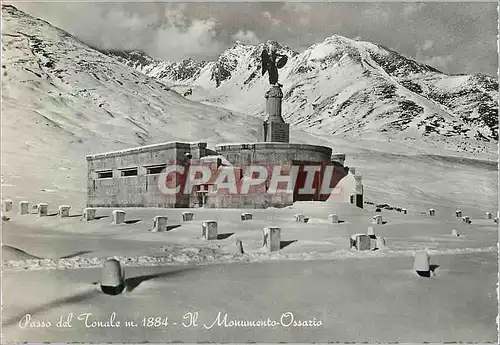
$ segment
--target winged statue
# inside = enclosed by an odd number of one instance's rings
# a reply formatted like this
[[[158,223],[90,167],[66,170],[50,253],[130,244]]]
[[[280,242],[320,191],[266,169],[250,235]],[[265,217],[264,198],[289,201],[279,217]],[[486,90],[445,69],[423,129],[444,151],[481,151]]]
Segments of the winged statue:
[[[286,55],[278,54],[274,47],[270,49],[267,47],[265,47],[262,52],[261,56],[262,66],[262,75],[265,75],[266,72],[268,72],[269,78],[269,83],[272,85],[276,85],[283,86],[278,83],[278,69],[282,68],[286,65],[288,58]]]

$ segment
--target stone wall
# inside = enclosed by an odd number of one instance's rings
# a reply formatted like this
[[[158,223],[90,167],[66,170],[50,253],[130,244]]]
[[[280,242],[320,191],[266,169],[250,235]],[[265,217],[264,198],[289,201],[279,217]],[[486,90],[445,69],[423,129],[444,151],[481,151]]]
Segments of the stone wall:
[[[206,155],[206,143],[186,143],[172,142],[168,143],[148,146],[87,156],[88,173],[87,178],[87,207],[110,207],[114,206],[131,207],[189,207],[189,196],[175,195],[164,195],[157,186],[161,167],[173,164],[188,164],[190,159],[195,160]],[[171,183],[180,183],[172,174]]]
[[[239,167],[244,168],[252,164],[267,164],[290,163],[294,160],[300,161],[321,162],[327,164],[331,164],[331,159],[332,149],[327,147],[321,146],[303,144],[283,143],[277,143],[268,142],[264,143],[232,144],[226,144],[216,145],[215,148],[218,154],[222,155],[230,162],[234,165]]]

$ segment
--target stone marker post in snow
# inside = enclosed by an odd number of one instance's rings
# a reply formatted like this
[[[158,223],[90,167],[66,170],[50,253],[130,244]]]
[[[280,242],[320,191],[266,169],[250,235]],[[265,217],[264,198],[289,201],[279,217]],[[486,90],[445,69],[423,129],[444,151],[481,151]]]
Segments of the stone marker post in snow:
[[[4,200],[3,205],[3,211],[6,212],[11,212],[13,208],[13,201],[11,200]]]
[[[84,208],[83,213],[83,220],[86,221],[94,220],[96,216],[96,209],[94,208]]]
[[[243,245],[241,240],[236,240],[236,253],[239,254],[244,254]]]
[[[120,262],[114,259],[109,259],[104,262],[102,272],[101,289],[104,293],[110,295],[117,295],[121,293],[125,288],[124,270],[122,268]]]
[[[281,249],[281,229],[277,227],[276,227],[268,226],[270,227],[265,227],[263,230],[263,247],[267,249],[268,253],[269,252],[277,251]]]
[[[48,204],[46,203],[39,203],[37,208],[38,214],[39,217],[43,217],[48,215]]]
[[[192,212],[186,211],[182,213],[182,220],[186,222],[187,221],[192,221],[194,218],[194,213]]]
[[[430,258],[427,252],[423,251],[424,252],[417,252],[414,257],[414,269],[418,275],[426,277],[430,277],[431,272],[430,269]]]
[[[209,221],[203,221],[202,224],[202,238],[208,240],[213,240],[217,239],[217,222],[212,220],[213,221],[207,220]]]
[[[59,217],[62,218],[69,217],[70,213],[71,206],[67,205],[60,205],[59,208]]]
[[[29,202],[25,201],[20,201],[19,204],[19,211],[20,215],[24,215],[29,214]]]
[[[125,215],[126,215],[125,211],[121,210],[113,210],[112,213],[112,223],[117,225],[122,224],[125,222]]]
[[[329,214],[328,217],[332,224],[333,223],[339,223],[339,216],[336,214]]]
[[[294,215],[295,219],[296,222],[305,223],[305,216],[302,214],[296,214]]]
[[[160,232],[167,231],[168,229],[168,217],[166,216],[155,216],[153,219],[153,227],[151,231],[154,232]]]

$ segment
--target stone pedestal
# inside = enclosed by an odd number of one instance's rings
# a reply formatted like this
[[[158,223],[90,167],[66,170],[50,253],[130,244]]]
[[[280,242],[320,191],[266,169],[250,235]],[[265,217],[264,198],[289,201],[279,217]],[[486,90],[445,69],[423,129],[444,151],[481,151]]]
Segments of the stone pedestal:
[[[280,244],[281,246],[281,229],[277,227],[267,227],[263,229],[263,247],[265,247],[266,248],[268,252],[276,251],[281,249]]]
[[[39,218],[40,217],[47,216],[48,214],[48,204],[46,203],[39,203],[37,209]]]
[[[429,215],[431,216],[435,216],[435,210],[433,209],[429,209]]]
[[[70,213],[71,206],[67,205],[60,205],[59,208],[59,216],[60,218],[69,217]]]
[[[407,214],[408,213],[407,209],[403,208],[402,210],[403,214]]]
[[[266,103],[266,119],[262,124],[258,132],[258,140],[261,142],[278,142],[289,143],[289,124],[285,123],[282,117],[282,101],[283,95],[280,86],[274,85],[265,93]]]
[[[491,212],[486,212],[485,214],[487,219],[492,219],[492,215]]]
[[[20,203],[19,201],[19,211],[20,215],[30,214],[29,213],[29,202],[25,201],[21,201]]]
[[[182,220],[185,221],[192,221],[194,218],[194,214],[191,212],[187,211],[182,213]]]
[[[455,229],[453,229],[452,232],[452,236],[457,237],[459,236],[459,234],[457,230]]]
[[[208,240],[213,240],[217,239],[217,222],[215,221],[204,221],[202,224],[202,238]]]
[[[153,219],[153,227],[152,232],[158,232],[167,231],[168,229],[168,217],[166,216],[155,216]]]
[[[112,223],[115,224],[123,224],[125,221],[125,215],[126,215],[125,211],[121,210],[113,210],[112,213]]]
[[[84,208],[83,213],[83,220],[86,221],[94,220],[96,216],[96,209],[94,208]]]
[[[12,200],[4,200],[3,205],[3,210],[4,212],[8,212],[12,211],[13,207],[13,203]]]
[[[456,213],[456,217],[458,218],[462,217],[462,211],[461,210],[457,210]]]
[[[289,124],[285,123],[273,122],[264,121],[259,129],[258,134],[258,138],[259,142],[278,142],[289,143]]]

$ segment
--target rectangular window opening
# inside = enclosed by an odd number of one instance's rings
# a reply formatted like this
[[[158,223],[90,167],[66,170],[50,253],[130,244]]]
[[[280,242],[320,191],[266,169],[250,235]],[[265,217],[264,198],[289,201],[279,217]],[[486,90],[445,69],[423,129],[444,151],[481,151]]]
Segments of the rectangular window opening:
[[[132,168],[134,169],[130,169],[122,170],[121,172],[121,176],[124,177],[133,176],[137,176],[138,174],[138,169],[136,168]]]
[[[148,175],[159,174],[166,168],[166,165],[160,165],[162,166],[157,166],[147,167],[147,173]]]
[[[97,173],[98,175],[98,179],[111,178],[113,177],[113,171],[111,170],[109,171],[102,171]]]

